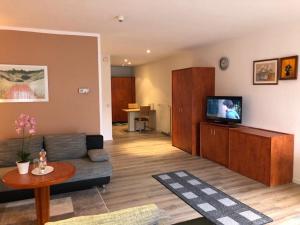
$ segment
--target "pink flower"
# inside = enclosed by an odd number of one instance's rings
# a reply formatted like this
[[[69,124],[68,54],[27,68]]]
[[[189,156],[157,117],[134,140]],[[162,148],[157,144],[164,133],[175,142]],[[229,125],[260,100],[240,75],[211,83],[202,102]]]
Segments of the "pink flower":
[[[37,123],[35,118],[30,116],[23,113],[15,120],[15,124],[16,132],[19,134],[24,133],[24,135],[27,130],[30,136],[35,133],[36,133],[36,125]]]
[[[29,134],[33,134],[37,131],[33,128],[29,129]]]

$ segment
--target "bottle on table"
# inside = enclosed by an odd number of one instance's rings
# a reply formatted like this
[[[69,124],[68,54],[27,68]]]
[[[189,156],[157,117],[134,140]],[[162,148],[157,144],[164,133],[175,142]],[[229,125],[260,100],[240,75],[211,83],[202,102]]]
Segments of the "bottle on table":
[[[47,154],[45,150],[43,149],[42,149],[39,154],[39,167],[40,171],[42,174],[46,172],[45,171],[47,165],[47,161],[46,154]]]

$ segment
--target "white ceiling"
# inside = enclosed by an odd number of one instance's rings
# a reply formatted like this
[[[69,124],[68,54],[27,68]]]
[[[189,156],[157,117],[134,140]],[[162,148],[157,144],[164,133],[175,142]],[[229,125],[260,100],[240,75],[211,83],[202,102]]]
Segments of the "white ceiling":
[[[124,58],[128,58],[134,65],[142,64],[171,54],[183,49],[201,45],[246,34],[253,31],[262,29],[266,26],[278,26],[278,32],[284,32],[284,26],[279,25],[293,21],[300,21],[300,0],[295,0],[0,0],[0,25],[30,27],[37,28],[86,32],[100,33],[102,38],[104,51],[112,55],[112,64],[117,65],[122,64]],[[118,15],[124,15],[126,20],[120,24],[113,18]],[[145,54],[148,47],[153,52],[149,55]]]

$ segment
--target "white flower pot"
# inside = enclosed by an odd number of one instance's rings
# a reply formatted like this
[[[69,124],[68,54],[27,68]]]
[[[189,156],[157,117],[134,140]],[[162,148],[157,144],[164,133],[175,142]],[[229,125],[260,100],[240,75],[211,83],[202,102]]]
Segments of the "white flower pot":
[[[18,168],[19,174],[27,174],[29,170],[29,163],[31,162],[16,162]]]

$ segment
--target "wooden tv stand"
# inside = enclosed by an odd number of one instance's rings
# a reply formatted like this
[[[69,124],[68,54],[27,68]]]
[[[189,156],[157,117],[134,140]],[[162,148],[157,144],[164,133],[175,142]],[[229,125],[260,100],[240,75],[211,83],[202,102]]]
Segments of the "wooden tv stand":
[[[200,152],[202,157],[216,162],[225,166],[234,171],[270,186],[280,185],[292,182],[293,174],[293,163],[294,141],[294,136],[289,134],[249,127],[241,126],[234,127],[213,123],[204,122],[200,124]]]

